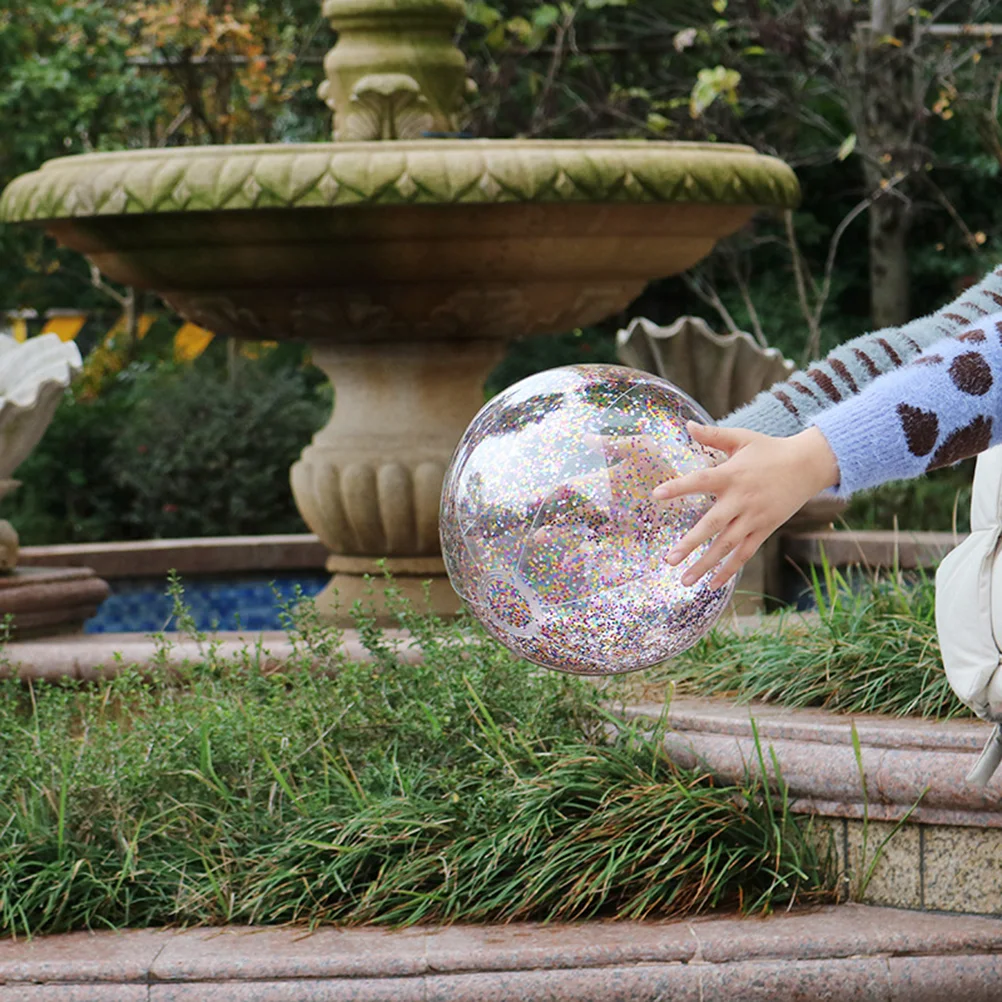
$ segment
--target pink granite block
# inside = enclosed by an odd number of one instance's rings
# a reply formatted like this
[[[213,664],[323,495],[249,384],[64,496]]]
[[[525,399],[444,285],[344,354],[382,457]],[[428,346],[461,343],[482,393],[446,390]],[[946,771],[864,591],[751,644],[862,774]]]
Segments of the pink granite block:
[[[886,915],[875,919],[857,907],[847,905],[765,917],[729,918],[706,917],[692,922],[691,927],[698,943],[698,960],[711,963],[721,963],[762,958],[802,959],[830,959],[856,955],[869,952],[874,930],[887,920]]]
[[[967,955],[965,956],[890,958],[889,968],[893,1002],[945,1002],[950,999],[959,1002],[998,1002],[1002,997],[1002,955]]]
[[[841,747],[803,741],[767,739],[762,737],[769,776],[773,776],[773,767],[768,751],[771,747],[779,761],[782,775],[792,798],[817,798],[861,804],[863,795],[858,766],[851,745]],[[747,774],[759,775],[758,751],[753,738],[702,732],[672,732],[665,736],[665,747],[671,757],[686,767],[703,766],[725,781],[737,783],[743,782]],[[864,767],[869,778],[875,779],[882,752],[863,749]]]
[[[417,977],[410,979],[293,979],[277,981],[232,981],[198,982],[152,985],[149,990],[149,1002],[425,1002],[424,978]]]
[[[892,1002],[886,959],[867,957],[855,959],[835,959],[808,961],[794,960],[777,960],[714,965],[700,967],[700,1002],[820,1002]]]
[[[123,932],[106,931],[73,933],[55,936],[43,936],[28,940],[7,938],[0,941],[0,984],[19,982],[115,982],[146,981],[154,959],[171,937],[171,933],[157,930],[139,930]]]
[[[983,788],[968,783],[965,778],[978,757],[975,750],[951,753],[943,749],[914,749],[885,750],[877,770],[876,782],[871,784],[870,793],[885,803],[912,804],[921,801],[922,807],[959,811],[994,811],[1002,807],[1002,788],[998,779]],[[983,735],[986,740],[990,732],[986,727]]]
[[[699,990],[699,969],[687,964],[655,965],[570,970],[499,972],[428,976],[426,1002],[670,1002],[702,1002]]]
[[[207,981],[240,980],[267,981],[285,978],[378,978],[421,974],[426,970],[425,947],[427,932],[417,928],[392,932],[379,929],[320,929],[311,934],[300,928],[276,928],[244,929],[231,927],[223,929],[199,929],[174,934],[165,943],[150,972],[152,981]]]
[[[684,922],[595,922],[584,924],[548,924],[513,923],[503,926],[454,926],[430,932],[427,939],[428,971],[445,973],[475,970],[525,970],[607,966],[689,960],[695,952],[696,940]]]
[[[698,959],[715,963],[763,959],[792,960],[835,959],[866,955],[934,955],[973,951],[1002,951],[1002,920],[972,916],[948,916],[852,904],[773,915],[768,917],[728,918],[707,917],[690,923],[698,943]]]
[[[965,720],[944,722],[863,716],[847,717],[816,710],[800,710],[762,705],[740,706],[724,700],[683,699],[672,702],[669,733],[664,742],[669,754],[683,766],[702,765],[727,782],[741,782],[749,771],[758,773],[758,756],[752,734],[752,717],[757,724],[762,745],[775,752],[795,811],[839,817],[862,817],[867,803],[870,817],[894,822],[912,810],[911,822],[1002,828],[1002,771],[983,790],[966,783],[966,776],[988,734],[982,722]],[[856,723],[867,790],[865,797],[852,740],[852,722]],[[628,715],[654,718],[662,707],[637,706],[628,710]]]
[[[0,1002],[149,1002],[148,989],[146,985],[95,984],[24,985],[0,986]]]

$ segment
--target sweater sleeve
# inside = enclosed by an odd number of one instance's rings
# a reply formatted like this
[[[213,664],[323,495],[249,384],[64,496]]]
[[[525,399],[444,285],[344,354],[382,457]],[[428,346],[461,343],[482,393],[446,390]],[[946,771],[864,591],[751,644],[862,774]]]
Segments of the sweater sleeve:
[[[823,433],[838,461],[840,480],[836,493],[842,497],[891,480],[911,478],[980,453],[1002,439],[1002,313],[995,313],[957,337],[943,338],[908,364],[875,380],[863,392],[814,416],[810,422]]]
[[[780,437],[793,435],[807,427],[819,413],[858,393],[875,379],[908,363],[939,340],[980,324],[1002,307],[1002,272],[1001,268],[984,277],[980,283],[937,312],[898,328],[889,328],[861,336],[838,347],[828,357],[765,391],[721,421],[724,426],[745,428]]]

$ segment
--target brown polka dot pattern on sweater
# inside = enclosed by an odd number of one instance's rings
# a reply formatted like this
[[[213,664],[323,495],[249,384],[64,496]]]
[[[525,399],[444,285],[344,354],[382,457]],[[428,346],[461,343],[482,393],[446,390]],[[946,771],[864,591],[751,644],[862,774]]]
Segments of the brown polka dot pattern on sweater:
[[[878,338],[877,341],[885,351],[892,364],[897,367],[902,366],[902,359],[885,338]]]
[[[954,384],[960,391],[973,396],[982,396],[990,390],[993,383],[992,369],[983,356],[976,352],[967,352],[956,357],[950,365],[949,374]]]
[[[799,412],[788,395],[783,390],[774,390],[773,394],[791,414],[798,418],[799,418]]]
[[[871,378],[877,378],[881,373],[880,369],[867,354],[860,349],[854,347],[853,353],[866,369]]]
[[[943,356],[938,354],[923,356],[915,360],[912,364],[919,366],[920,365],[936,365],[942,363],[944,360]]]
[[[991,437],[993,422],[990,417],[979,415],[966,425],[950,434],[936,451],[926,469],[929,471],[954,464],[962,460],[978,454],[988,448],[991,443]]]
[[[897,408],[909,450],[914,456],[924,456],[930,453],[934,447],[939,433],[939,423],[937,415],[933,412],[923,410],[905,403],[900,403]]]

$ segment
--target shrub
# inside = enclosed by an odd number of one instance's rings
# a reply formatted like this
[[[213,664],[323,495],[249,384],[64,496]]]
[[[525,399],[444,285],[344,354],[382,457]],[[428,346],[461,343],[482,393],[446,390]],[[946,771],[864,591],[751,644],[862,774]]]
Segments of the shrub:
[[[23,545],[165,537],[250,534],[306,531],[290,493],[288,470],[315,430],[323,423],[330,405],[309,374],[284,363],[239,359],[229,367],[211,356],[187,367],[136,361],[112,376],[96,394],[88,384],[68,391],[41,443],[15,474],[23,486],[5,501],[5,514],[17,528]]]
[[[124,386],[92,400],[83,399],[76,389],[68,390],[41,442],[14,474],[22,486],[4,501],[4,514],[18,530],[22,545],[99,541],[125,537],[120,517],[128,508],[130,496],[108,476],[108,460],[116,437],[129,419],[132,409],[131,391]]]
[[[111,478],[131,499],[121,519],[130,535],[148,537],[202,536],[304,531],[303,523],[295,509],[288,480],[288,470],[327,414],[318,397],[308,394],[301,375],[291,370],[271,372],[259,365],[242,361],[229,375],[204,368],[169,371],[136,400],[129,420],[118,435],[107,464]]]

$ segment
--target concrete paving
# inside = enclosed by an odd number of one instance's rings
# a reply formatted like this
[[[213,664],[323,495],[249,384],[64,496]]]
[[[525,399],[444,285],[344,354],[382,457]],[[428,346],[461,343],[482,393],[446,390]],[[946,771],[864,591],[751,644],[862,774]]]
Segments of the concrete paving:
[[[1002,998],[1002,920],[845,905],[800,911],[763,918],[709,917],[687,921],[443,927],[391,931],[380,929],[237,928],[80,933],[0,943],[0,1002],[335,1002],[695,1002],[746,1000],[857,1000],[871,1002],[938,1002],[952,998],[969,1002],[996,1002]]]

